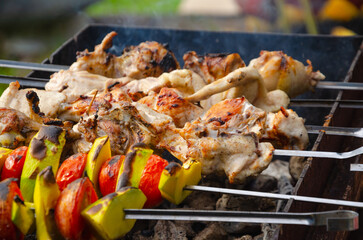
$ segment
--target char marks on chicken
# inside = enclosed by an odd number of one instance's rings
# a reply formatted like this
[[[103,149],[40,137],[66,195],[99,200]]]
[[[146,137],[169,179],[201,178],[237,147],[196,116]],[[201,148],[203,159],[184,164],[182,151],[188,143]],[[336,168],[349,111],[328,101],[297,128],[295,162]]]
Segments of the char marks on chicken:
[[[286,109],[289,103],[288,94],[293,96],[299,93],[297,89],[311,89],[317,82],[325,77],[319,72],[313,72],[311,62],[306,66],[280,52],[262,52],[260,57],[252,61],[247,67],[239,54],[209,54],[205,56],[199,56],[194,52],[189,52],[184,55],[184,69],[181,69],[173,53],[164,45],[154,42],[144,42],[136,46],[126,47],[121,56],[116,56],[108,52],[116,33],[111,31],[92,53],[86,50],[78,54],[77,61],[68,68],[52,75],[44,90],[34,90],[39,97],[39,109],[45,116],[75,122],[68,136],[78,136],[74,145],[74,152],[88,152],[93,142],[97,137],[109,135],[113,154],[125,154],[133,144],[141,142],[148,144],[155,148],[165,149],[184,162],[192,158],[202,162],[203,174],[224,174],[233,183],[243,182],[248,176],[255,175],[265,169],[271,160],[274,147],[290,149],[304,149],[307,145],[308,139],[303,120],[293,110]],[[28,116],[32,114],[26,95],[27,90],[19,90],[19,84],[12,83],[0,99],[0,106],[17,108]],[[20,132],[27,127],[19,124],[15,132]]]
[[[129,77],[135,79],[140,79],[151,76],[156,77],[160,76],[163,72],[169,72],[174,70],[180,68],[179,64],[174,55],[167,47],[167,46],[153,41],[149,43],[149,41],[141,43],[137,46],[130,46],[125,48],[121,56],[117,56],[106,52],[112,45],[112,39],[118,34],[115,32],[110,32],[104,39],[101,44],[96,46],[94,52],[90,52],[86,49],[85,51],[78,53],[77,61],[70,67],[69,71],[85,71],[111,78]]]
[[[36,133],[40,128],[41,124],[34,121],[21,112],[14,109],[8,108],[0,108],[0,147],[10,148],[13,149],[24,145],[28,145],[31,139]]]
[[[242,67],[246,66],[240,55],[236,53],[230,54],[208,54],[204,56],[198,56],[195,51],[191,51],[184,54],[183,59],[185,63],[184,66],[185,69],[189,69],[200,75],[208,84],[220,78],[224,77],[235,70]]]
[[[78,140],[75,147],[77,152],[87,153],[90,149],[94,141],[98,137],[108,135],[111,143],[112,155],[125,155],[133,144],[139,143],[152,144],[156,137],[152,126],[143,120],[135,107],[125,101],[119,108],[113,109],[102,115],[92,115],[88,117],[82,117],[78,123],[73,128],[75,132],[79,132],[82,136],[80,140]]]

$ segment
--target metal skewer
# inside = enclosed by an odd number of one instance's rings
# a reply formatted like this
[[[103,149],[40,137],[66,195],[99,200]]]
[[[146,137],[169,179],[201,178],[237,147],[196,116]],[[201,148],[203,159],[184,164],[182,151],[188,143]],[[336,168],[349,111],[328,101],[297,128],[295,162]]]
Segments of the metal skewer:
[[[275,149],[273,153],[274,155],[279,156],[289,156],[308,157],[325,158],[342,159],[346,159],[357,156],[363,154],[363,147],[361,147],[354,150],[347,152],[338,153],[336,152],[318,151],[314,151],[294,150],[287,150]]]
[[[37,88],[44,88],[46,83],[48,82],[48,79],[37,78],[25,77],[17,77],[2,75],[0,75],[0,83],[5,84],[9,84],[12,82],[18,81],[20,85],[24,87]]]
[[[197,221],[209,221],[232,222],[257,223],[288,224],[292,224],[316,226],[326,226],[328,231],[351,231],[359,228],[358,221],[358,213],[353,211],[343,210],[308,213],[290,213],[268,212],[255,212],[233,211],[200,210],[188,210],[166,209],[124,209],[125,219],[159,220],[174,220]]]
[[[305,125],[306,129],[307,129],[308,133],[313,134],[318,134],[322,131],[323,131],[328,135],[332,135],[349,136],[354,137],[363,138],[363,128],[358,128],[338,127],[327,127],[311,125]]]
[[[363,164],[350,164],[350,171],[361,171],[362,173],[363,169]]]
[[[359,208],[363,208],[363,202],[348,201],[342,200],[331,199],[312,197],[293,195],[280,194],[274,193],[245,190],[233,189],[223,188],[211,187],[194,185],[190,185],[185,187],[184,186],[184,190],[209,192],[218,193],[247,196],[259,197],[276,199],[283,200],[288,200],[292,199],[298,201],[299,201],[328,204],[343,206],[355,207]]]
[[[60,70],[64,70],[69,68],[69,66],[62,65],[48,64],[44,64],[25,62],[18,61],[4,60],[0,60],[0,67],[16,68],[23,69],[36,70],[52,72],[56,72]],[[325,89],[349,90],[363,90],[363,85],[362,83],[350,82],[342,82],[326,81],[322,81],[317,84],[316,88]]]
[[[41,71],[56,72],[62,70],[68,69],[70,67],[68,66],[61,65],[49,64],[33,63],[29,62],[25,62],[8,60],[0,60],[0,67],[4,67],[22,69],[37,70]]]
[[[359,109],[363,108],[363,100],[345,100],[325,99],[290,99],[290,106],[297,107],[312,107],[327,108],[331,108],[336,102],[339,103],[339,107],[342,108],[354,108]]]
[[[341,82],[325,81],[321,81],[317,84],[316,88],[324,89],[328,89],[347,90],[363,90],[363,85],[362,83],[354,82]]]

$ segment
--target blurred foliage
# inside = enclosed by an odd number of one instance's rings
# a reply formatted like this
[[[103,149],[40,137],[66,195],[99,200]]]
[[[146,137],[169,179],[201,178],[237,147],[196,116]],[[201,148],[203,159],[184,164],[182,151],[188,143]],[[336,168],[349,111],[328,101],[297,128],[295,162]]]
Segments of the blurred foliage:
[[[103,0],[91,5],[86,9],[86,13],[87,13],[91,16],[102,16],[122,14],[134,15],[139,14],[146,15],[165,14],[165,15],[169,14],[173,14],[177,12],[179,4],[180,4],[181,0],[121,0]]]
[[[8,84],[4,84],[0,83],[0,97],[2,94],[6,89],[9,85]]]

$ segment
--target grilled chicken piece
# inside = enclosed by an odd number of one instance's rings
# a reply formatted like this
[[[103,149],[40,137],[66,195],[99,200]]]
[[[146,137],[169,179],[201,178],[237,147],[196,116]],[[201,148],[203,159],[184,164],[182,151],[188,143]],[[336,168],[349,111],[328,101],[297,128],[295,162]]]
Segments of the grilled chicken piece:
[[[74,132],[82,134],[82,138],[76,142],[75,146],[76,146],[75,152],[82,152],[87,153],[90,149],[94,140],[98,137],[108,135],[110,139],[112,154],[115,155],[121,155],[126,154],[130,147],[131,146],[136,143],[142,142],[146,144],[152,144],[157,138],[155,135],[156,130],[149,124],[143,120],[135,106],[134,106],[126,102],[122,102],[120,108],[113,109],[102,115],[90,115],[92,116],[82,118],[73,128]]]
[[[134,79],[128,77],[122,78],[109,78],[99,75],[90,73],[86,71],[78,71],[62,70],[53,74],[49,81],[45,86],[45,90],[49,91],[62,92],[67,98],[67,102],[71,102],[76,100],[79,96],[84,95],[95,89],[101,91],[107,88],[107,86],[117,83],[124,85],[130,82]]]
[[[171,87],[176,88],[184,94],[190,95],[191,94],[205,86],[204,80],[197,74],[189,70],[184,69],[182,70],[175,70],[169,73],[165,73],[158,77],[148,77],[143,79],[137,80],[128,77],[120,78],[110,78],[95,74],[90,73],[86,71],[66,71],[62,70],[52,75],[50,81],[46,84],[45,89],[48,91],[54,91],[63,93],[67,98],[67,102],[72,102],[77,100],[82,95],[86,95],[93,90],[97,90],[100,92],[106,90],[111,87],[122,87],[134,101],[136,101],[150,93],[159,92],[162,87]]]
[[[112,39],[118,34],[115,32],[111,32],[106,35],[101,44],[95,46],[94,52],[89,52],[87,49],[82,52],[77,52],[77,61],[70,66],[69,70],[74,71],[85,71],[99,75],[105,76],[111,78],[116,76],[114,65],[115,65],[115,56],[111,54],[106,52],[106,50],[112,47]],[[122,77],[120,75],[116,77]]]
[[[283,107],[278,113],[268,113],[252,105],[244,98],[240,98],[236,99],[228,99],[216,104],[209,109],[202,118],[202,119],[208,126],[210,128],[217,131],[222,131],[230,133],[239,133],[243,134],[254,133],[262,141],[271,142],[275,148],[294,149],[306,149],[308,142],[308,136],[307,131],[304,125],[304,120],[293,111],[289,109],[286,111]]]
[[[19,90],[20,86],[19,82],[11,82],[9,86],[0,97],[0,107],[14,108],[23,113],[29,117],[33,117],[34,112],[26,96],[29,91],[35,92],[39,99],[39,107],[41,112],[47,117],[53,117],[53,118],[57,117],[58,112],[60,105],[66,101],[66,96],[62,93],[50,91],[46,91],[37,89],[23,89]],[[37,118],[33,120],[38,120]]]
[[[34,121],[28,117],[24,114],[14,109],[8,108],[0,108],[0,147],[2,147],[14,149],[20,146],[28,145],[32,137],[37,133],[41,126],[42,125]]]
[[[308,142],[307,132],[304,126],[304,121],[300,118],[291,110],[282,109],[279,113],[268,113],[252,105],[244,98],[227,99],[218,103],[213,106],[201,117],[191,122],[187,122],[183,129],[167,129],[157,146],[165,148],[178,158],[184,161],[190,158],[196,159],[202,162],[202,170],[203,174],[219,173],[225,173],[231,183],[241,183],[249,176],[258,174],[267,167],[272,158],[273,144],[278,147],[290,149],[302,149],[306,147]]]
[[[313,89],[319,81],[325,79],[324,75],[318,71],[313,73],[313,68],[309,59],[307,62],[309,66],[305,66],[300,62],[288,56],[281,51],[260,51],[260,57],[252,60],[249,65],[250,66],[258,70],[263,80],[268,91],[271,91],[276,89],[280,89],[286,92],[290,97],[294,97],[305,92],[305,91]]]
[[[78,122],[81,117],[85,115],[88,116],[96,114],[100,116],[108,114],[108,111],[123,106],[124,102],[132,103],[132,101],[130,97],[121,88],[116,85],[111,85],[102,92],[98,93],[97,90],[92,91],[85,95],[81,95],[77,100],[68,104],[63,104],[60,111],[59,116],[60,119]]]
[[[278,113],[269,113],[267,114],[265,126],[266,126],[264,135],[262,136],[261,141],[266,141],[272,143],[275,148],[292,149],[299,150],[306,149],[309,143],[308,134],[304,124],[306,122],[302,118],[297,115],[293,110],[289,109],[285,110],[283,107]]]
[[[183,129],[177,129],[166,131],[158,146],[166,149],[182,161],[192,158],[202,162],[202,174],[206,175],[213,174],[226,175],[231,183],[243,183],[248,176],[257,174],[266,168],[272,159],[273,146],[269,143],[259,143],[258,138],[253,132],[247,135],[226,133],[222,131],[213,130],[201,120],[197,120],[191,123],[187,123]]]
[[[208,54],[204,56],[199,56],[193,51],[191,51],[186,53],[183,57],[185,63],[184,68],[189,69],[201,76],[207,84],[213,84],[203,90],[209,89],[205,92],[206,96],[202,99],[209,98],[202,106],[207,108],[225,99],[231,99],[244,96],[251,102],[262,97],[265,98],[266,92],[263,87],[262,81],[260,79],[253,71],[246,70],[247,73],[246,80],[245,80],[237,75],[241,72],[235,70],[246,66],[238,53],[227,54]],[[219,81],[218,84],[213,83],[222,78],[227,79],[227,83],[224,81]],[[233,72],[235,72],[234,76],[225,77]],[[265,110],[270,111],[266,104],[259,105],[266,106]],[[234,81],[231,79],[236,79],[236,78],[241,80]],[[260,100],[259,102],[261,103],[266,101]],[[279,109],[280,105],[276,107]],[[272,111],[277,109],[273,108]],[[212,88],[214,92],[211,92]],[[216,94],[212,96],[211,94]]]
[[[170,88],[162,88],[159,93],[147,96],[138,101],[139,103],[144,104],[151,108],[157,112],[165,114],[171,117],[175,123],[176,127],[184,127],[185,123],[193,120],[202,115],[203,111],[201,107],[195,105],[190,102],[185,100],[182,95],[178,90]]]
[[[74,71],[85,71],[111,78],[130,77],[130,78],[139,79],[151,76],[156,77],[160,76],[162,73],[171,71],[180,68],[179,64],[171,51],[167,49],[167,45],[163,45],[156,42],[145,42],[141,43],[137,46],[130,46],[125,48],[122,55],[118,57],[105,51],[112,47],[112,39],[118,34],[115,32],[111,32],[103,39],[102,43],[96,46],[94,52],[89,52],[86,48],[86,50],[78,54],[77,61],[70,66],[69,70]]]
[[[204,87],[206,84],[204,80],[198,75],[192,71],[184,69],[180,70],[175,70],[169,73],[164,73],[157,78],[153,77],[132,81],[126,84],[123,88],[133,99],[135,101],[150,94],[157,93],[164,87],[177,88],[179,92],[182,92],[184,96],[190,95]]]
[[[229,133],[247,134],[252,132],[260,138],[264,132],[264,130],[266,119],[266,112],[260,109],[255,107],[251,104],[243,97],[242,98],[232,99],[228,99],[220,102],[214,105],[203,115],[201,119],[212,129],[216,130],[222,130]]]
[[[251,67],[244,67],[235,70],[224,77],[212,82],[190,96],[186,97],[187,100],[193,102],[198,102],[202,100],[207,100],[201,103],[202,106],[207,109],[217,103],[225,99],[230,99],[244,96],[254,105],[268,112],[273,112],[277,111],[282,107],[287,107],[289,100],[288,96],[282,90],[277,90],[269,92],[265,89],[264,84],[258,71]]]
[[[246,66],[244,62],[241,58],[239,54],[235,53],[231,54],[208,54],[204,56],[198,56],[195,51],[191,51],[184,54],[183,59],[185,63],[184,66],[185,69],[189,69],[200,75],[208,84],[213,82],[218,79],[224,77],[235,70],[242,67]]]

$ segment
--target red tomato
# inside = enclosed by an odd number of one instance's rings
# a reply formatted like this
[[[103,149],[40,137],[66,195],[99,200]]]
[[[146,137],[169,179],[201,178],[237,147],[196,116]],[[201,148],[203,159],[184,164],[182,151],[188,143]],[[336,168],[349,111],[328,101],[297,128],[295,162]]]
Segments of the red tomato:
[[[0,183],[0,235],[0,239],[6,239],[10,240],[14,239],[23,239],[23,234],[19,231],[11,220],[12,202],[15,196],[18,195],[22,201],[23,198],[19,188],[16,182],[16,179],[12,178],[8,178],[1,182]]]
[[[115,192],[117,181],[118,174],[123,161],[124,161],[125,157],[124,155],[116,155],[107,160],[102,166],[99,175],[99,184],[100,190],[103,196],[104,196],[110,193]]]
[[[143,172],[140,182],[139,187],[143,192],[147,198],[144,208],[149,208],[154,207],[158,205],[162,202],[162,197],[158,187],[162,171],[169,164],[166,160],[156,155],[152,155],[148,160]]]
[[[61,193],[58,199],[57,204],[55,208],[55,220],[59,230],[62,235],[67,239],[79,239],[83,236],[84,239],[86,235],[90,233],[84,232],[85,224],[83,219],[81,216],[81,212],[89,205],[97,200],[97,195],[90,180],[86,177],[80,178],[70,183]]]
[[[28,148],[29,147],[23,146],[16,149],[12,152],[9,155],[6,159],[4,163],[3,169],[1,175],[1,180],[3,180],[9,178],[14,178],[18,179],[17,181],[18,185],[21,175]]]
[[[61,191],[66,188],[68,184],[69,184],[77,179],[82,177],[86,164],[87,158],[87,154],[82,153],[78,153],[78,154],[73,155],[64,161],[58,170],[56,178],[56,181],[59,187],[60,191]]]

